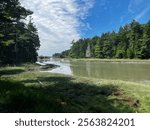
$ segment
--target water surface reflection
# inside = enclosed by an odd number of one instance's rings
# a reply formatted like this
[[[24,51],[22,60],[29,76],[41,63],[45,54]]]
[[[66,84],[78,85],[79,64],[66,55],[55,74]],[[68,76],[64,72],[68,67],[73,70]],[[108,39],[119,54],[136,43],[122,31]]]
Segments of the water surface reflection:
[[[57,73],[70,75],[86,77],[104,79],[110,79],[132,81],[140,81],[149,82],[150,80],[150,64],[148,63],[134,63],[120,62],[122,63],[114,62],[109,62],[91,61],[79,61],[59,60],[54,60],[46,62],[48,63],[52,63],[58,65],[60,65],[60,67],[54,69],[49,71],[49,72],[53,73]]]

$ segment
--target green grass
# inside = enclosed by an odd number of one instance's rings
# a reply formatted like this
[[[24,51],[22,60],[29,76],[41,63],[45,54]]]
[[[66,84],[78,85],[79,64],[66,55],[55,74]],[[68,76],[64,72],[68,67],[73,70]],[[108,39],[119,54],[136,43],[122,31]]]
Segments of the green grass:
[[[41,73],[36,71],[30,71],[29,67],[6,67],[0,68],[0,112],[101,112],[99,113],[106,112],[150,112],[150,85],[134,83],[122,81],[108,80],[92,79],[77,77],[73,77],[56,74],[45,73]]]
[[[145,59],[147,60],[141,59],[106,59],[92,58],[80,58],[78,59],[70,59],[68,60],[79,61],[94,61],[107,62],[122,62],[135,63],[150,63],[150,59]]]

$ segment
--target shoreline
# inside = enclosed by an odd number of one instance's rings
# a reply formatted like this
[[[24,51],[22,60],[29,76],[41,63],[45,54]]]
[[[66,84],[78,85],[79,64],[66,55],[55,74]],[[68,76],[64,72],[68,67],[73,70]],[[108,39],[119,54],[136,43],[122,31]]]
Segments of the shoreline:
[[[63,59],[74,61],[89,61],[93,62],[91,61],[95,62],[93,61],[107,62],[112,62],[125,63],[150,63],[150,59],[143,59],[145,60],[139,59],[105,59],[91,58],[78,58],[80,59],[72,58],[65,58]]]

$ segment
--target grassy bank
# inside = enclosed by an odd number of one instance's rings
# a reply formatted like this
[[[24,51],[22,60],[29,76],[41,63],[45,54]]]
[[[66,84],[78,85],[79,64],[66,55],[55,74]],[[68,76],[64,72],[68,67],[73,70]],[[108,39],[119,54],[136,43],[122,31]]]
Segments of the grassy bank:
[[[150,63],[150,59],[145,60],[139,59],[106,59],[92,58],[81,58],[77,59],[70,59],[68,60],[77,61],[94,61],[107,62],[122,62],[135,63]]]
[[[128,82],[120,81],[92,79],[77,77],[73,77],[55,74],[46,73],[42,73],[30,68],[31,67],[27,65],[20,67],[6,67],[0,68],[0,112],[150,112],[150,85],[140,84]]]

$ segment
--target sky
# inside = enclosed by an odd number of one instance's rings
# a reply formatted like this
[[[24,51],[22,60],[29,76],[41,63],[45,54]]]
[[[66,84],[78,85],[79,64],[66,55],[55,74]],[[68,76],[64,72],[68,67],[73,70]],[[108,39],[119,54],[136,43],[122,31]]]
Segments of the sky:
[[[55,53],[59,53],[71,47],[71,43],[73,40],[77,40],[81,38],[90,38],[97,35],[98,36],[105,32],[118,31],[119,27],[131,22],[134,19],[141,23],[147,23],[150,18],[150,0],[33,0],[20,0],[22,5],[34,12],[32,16],[35,24],[38,30],[39,35],[41,43],[41,46],[38,52],[40,56],[41,55],[50,56]]]

